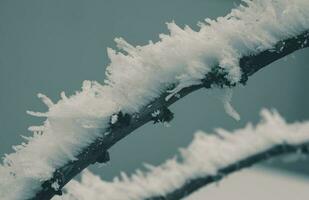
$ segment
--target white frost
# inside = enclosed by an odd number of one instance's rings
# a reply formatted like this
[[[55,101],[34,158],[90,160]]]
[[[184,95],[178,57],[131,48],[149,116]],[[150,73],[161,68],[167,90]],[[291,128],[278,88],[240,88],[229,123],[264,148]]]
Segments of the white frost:
[[[118,120],[118,116],[119,115],[116,114],[112,115],[111,120],[111,124],[115,124]]]
[[[238,65],[239,60],[242,56],[255,54],[267,49],[271,49],[278,41],[295,36],[309,29],[309,0],[258,0],[250,1],[246,0],[247,5],[238,7],[225,17],[220,17],[216,20],[207,19],[203,22],[199,23],[200,29],[196,31],[187,26],[182,29],[173,22],[167,24],[170,34],[160,34],[160,40],[155,43],[151,42],[144,46],[136,46],[129,44],[121,37],[115,40],[120,51],[108,49],[108,54],[111,61],[106,70],[107,77],[104,86],[94,81],[84,81],[81,91],[70,97],[61,92],[61,100],[54,103],[44,95],[38,95],[48,107],[48,112],[42,113],[29,111],[28,113],[35,116],[47,118],[42,127],[30,127],[34,132],[32,137],[27,142],[15,147],[16,152],[5,156],[3,163],[0,167],[0,200],[17,200],[30,198],[39,190],[42,182],[50,178],[55,170],[73,159],[86,147],[97,138],[103,135],[105,129],[109,124],[112,115],[121,111],[125,113],[134,113],[160,95],[173,83],[177,87],[171,92],[175,94],[182,88],[196,84],[214,67],[219,65],[226,70],[228,79],[232,82],[238,82],[241,76],[240,69]]]
[[[63,196],[53,198],[56,200],[94,200],[98,199],[103,200],[141,200],[171,192],[180,187],[188,181],[197,178],[217,174],[218,170],[236,162],[249,157],[258,153],[263,152],[277,145],[284,144],[296,145],[305,143],[309,143],[309,121],[298,123],[289,124],[275,111],[262,110],[262,119],[260,123],[255,126],[249,124],[245,127],[231,132],[218,128],[214,134],[205,133],[201,131],[196,133],[192,142],[187,148],[180,149],[180,156],[176,156],[157,167],[146,165],[148,172],[143,172],[138,170],[131,177],[122,172],[120,178],[116,177],[113,182],[107,182],[102,180],[87,170],[82,173],[82,177],[80,182],[73,180],[66,186],[67,193]]]
[[[58,191],[60,188],[60,186],[58,182],[56,181],[55,183],[54,181],[51,185],[52,188],[56,191]]]
[[[151,117],[155,117],[159,116],[160,112],[160,110],[158,110],[154,111],[151,115],[153,116]]]
[[[38,99],[39,97],[48,108],[51,108],[54,104],[50,98],[43,94],[39,93],[38,94]]]
[[[240,120],[240,116],[239,114],[234,108],[231,104],[233,92],[232,89],[226,89],[225,94],[222,100],[223,101],[223,105],[226,113],[234,119],[238,121]]]

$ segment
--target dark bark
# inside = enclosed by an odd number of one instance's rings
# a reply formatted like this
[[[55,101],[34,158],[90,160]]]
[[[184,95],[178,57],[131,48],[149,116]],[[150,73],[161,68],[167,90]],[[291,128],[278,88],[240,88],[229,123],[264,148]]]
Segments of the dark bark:
[[[122,113],[117,113],[121,120],[120,120],[115,124],[111,124],[106,130],[102,130],[102,136],[94,141],[91,145],[86,148],[77,156],[77,160],[72,161],[66,164],[55,171],[52,178],[42,183],[41,190],[37,191],[36,196],[30,199],[39,200],[51,199],[56,194],[61,194],[61,191],[57,191],[51,187],[52,183],[56,181],[60,184],[60,189],[76,175],[89,165],[95,163],[96,161],[109,160],[103,158],[109,154],[105,152],[117,142],[131,133],[136,129],[150,121],[159,122],[172,119],[171,113],[167,108],[178,100],[184,97],[192,92],[202,88],[210,88],[214,86],[224,87],[225,86],[231,87],[236,85],[230,83],[226,77],[226,73],[220,66],[216,66],[210,73],[206,74],[200,85],[196,85],[185,88],[178,92],[178,95],[165,100],[169,93],[165,92],[151,103],[147,105],[137,113],[131,115]],[[241,58],[240,65],[242,72],[242,77],[240,83],[245,84],[249,77],[259,70],[271,63],[295,51],[309,46],[309,42],[304,42],[309,40],[309,32],[304,32],[303,34],[277,43],[273,49],[267,50],[255,55],[251,55]],[[162,110],[167,112],[159,119],[154,119],[151,114],[157,110]],[[107,132],[110,134],[103,134]]]

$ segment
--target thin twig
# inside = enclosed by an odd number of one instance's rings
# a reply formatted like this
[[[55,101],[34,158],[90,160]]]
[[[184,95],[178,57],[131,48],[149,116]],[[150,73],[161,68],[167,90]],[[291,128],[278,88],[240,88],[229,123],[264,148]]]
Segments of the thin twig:
[[[252,155],[247,158],[234,163],[218,170],[216,174],[189,180],[186,184],[164,196],[159,196],[147,198],[146,200],[178,200],[187,196],[191,194],[195,191],[205,186],[215,182],[219,181],[225,177],[230,174],[241,170],[242,169],[250,167],[253,165],[274,157],[277,156],[292,153],[300,153],[309,154],[309,143],[303,143],[305,144],[295,145],[296,146],[290,145],[278,145],[271,148],[263,152]]]

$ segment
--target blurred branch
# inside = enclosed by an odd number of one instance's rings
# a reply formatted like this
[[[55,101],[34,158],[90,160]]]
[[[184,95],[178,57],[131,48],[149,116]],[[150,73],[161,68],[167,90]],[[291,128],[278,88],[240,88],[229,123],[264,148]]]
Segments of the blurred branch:
[[[37,192],[33,200],[41,200],[50,199],[57,194],[61,194],[61,188],[85,168],[96,161],[103,162],[109,160],[109,156],[107,150],[116,143],[131,133],[138,128],[150,121],[161,122],[172,120],[173,115],[168,109],[167,107],[194,91],[202,88],[223,87],[232,87],[236,84],[231,84],[226,77],[226,72],[218,66],[212,69],[212,71],[205,75],[205,77],[199,85],[195,85],[185,88],[178,92],[176,96],[173,96],[167,100],[165,98],[171,94],[166,92],[142,109],[137,113],[130,115],[119,112],[120,120],[115,124],[111,124],[107,130],[102,130],[102,137],[99,138],[86,148],[78,155],[76,160],[70,162],[55,171],[52,178],[44,182],[40,191]],[[259,70],[271,63],[297,50],[305,48],[309,46],[309,32],[307,31],[300,35],[277,43],[272,49],[266,50],[256,55],[246,56],[240,59],[240,65],[242,72],[241,84],[245,84],[249,77]],[[189,192],[191,187],[193,189],[202,183],[204,184],[209,179],[218,178],[216,177],[213,177],[199,180],[187,186]],[[151,114],[158,110],[162,111],[162,115],[155,117]],[[223,172],[235,171],[235,166],[223,170]],[[60,185],[59,189],[55,190],[52,186],[56,182]],[[181,191],[175,191],[178,195]],[[103,134],[107,132],[110,134]],[[251,164],[249,161],[247,165]]]
[[[303,143],[305,144],[295,145],[296,146],[290,145],[280,145],[273,147],[266,151],[258,153],[247,158],[239,161],[233,164],[227,166],[218,170],[216,174],[190,180],[186,184],[179,188],[171,192],[164,196],[158,196],[145,199],[147,200],[176,200],[180,199],[189,195],[195,191],[205,186],[219,181],[228,175],[235,172],[240,171],[240,170],[251,166],[258,163],[280,155],[292,153],[300,153],[309,154],[309,143]]]

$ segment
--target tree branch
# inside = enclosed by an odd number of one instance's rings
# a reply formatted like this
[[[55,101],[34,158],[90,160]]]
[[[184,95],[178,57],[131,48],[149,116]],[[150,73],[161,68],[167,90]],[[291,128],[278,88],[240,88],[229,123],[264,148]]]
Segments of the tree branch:
[[[146,171],[137,169],[135,173],[128,175],[121,173],[120,177],[114,177],[113,181],[104,181],[98,176],[93,174],[88,170],[82,173],[80,181],[72,180],[65,188],[65,193],[63,197],[55,199],[71,200],[76,199],[84,200],[105,199],[124,200],[131,199],[138,200],[178,199],[186,196],[199,188],[211,183],[218,181],[231,173],[273,157],[289,153],[296,153],[296,158],[302,158],[309,153],[309,121],[298,122],[294,123],[287,123],[276,111],[263,109],[261,112],[261,121],[255,125],[249,124],[242,128],[231,131],[219,129],[212,133],[207,133],[200,131],[195,133],[192,141],[187,147],[181,148],[180,154],[176,155],[157,166],[145,165]]]
[[[61,194],[61,188],[75,176],[88,166],[98,161],[103,162],[107,160],[108,155],[107,150],[116,143],[131,133],[138,128],[150,121],[158,122],[157,121],[171,120],[172,117],[170,111],[166,108],[169,106],[192,92],[202,88],[211,88],[215,86],[224,87],[230,87],[235,86],[235,84],[231,84],[226,77],[226,73],[220,66],[216,66],[212,71],[205,75],[205,77],[199,85],[195,85],[185,88],[178,92],[176,96],[173,96],[167,100],[165,98],[171,94],[166,92],[156,99],[151,103],[143,108],[140,112],[130,115],[129,114],[117,113],[122,118],[115,124],[111,124],[107,130],[102,130],[102,137],[99,138],[86,148],[78,155],[76,160],[70,162],[55,171],[52,178],[44,182],[40,191],[37,192],[35,197],[31,198],[34,200],[41,200],[50,199],[57,194]],[[295,51],[309,46],[309,30],[300,35],[280,42],[275,45],[273,49],[267,50],[255,55],[246,56],[240,59],[240,67],[242,71],[242,77],[240,83],[245,84],[249,77],[259,70],[271,63]],[[195,188],[202,183],[208,182],[203,179],[202,178],[187,186],[188,191]],[[159,118],[154,118],[152,114],[158,110],[166,112]],[[222,169],[224,172],[235,171],[235,166],[227,169]],[[57,190],[51,185],[56,182],[61,186]],[[181,194],[181,191],[177,191],[177,195]],[[109,134],[103,134],[103,133],[109,132]],[[217,177],[207,178],[212,179]],[[274,152],[279,151],[275,149]],[[251,164],[249,161],[247,165]]]
[[[219,181],[228,175],[238,171],[242,169],[250,167],[255,164],[267,160],[276,156],[292,153],[300,153],[309,154],[309,143],[304,143],[296,146],[290,145],[278,145],[260,153],[258,153],[247,158],[225,167],[221,169],[214,175],[207,176],[199,178],[194,179],[189,181],[184,185],[176,190],[171,192],[164,196],[160,196],[148,198],[145,200],[178,200],[185,197],[190,195],[195,191],[205,186],[215,182]]]

